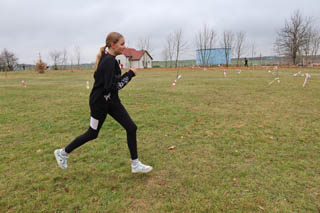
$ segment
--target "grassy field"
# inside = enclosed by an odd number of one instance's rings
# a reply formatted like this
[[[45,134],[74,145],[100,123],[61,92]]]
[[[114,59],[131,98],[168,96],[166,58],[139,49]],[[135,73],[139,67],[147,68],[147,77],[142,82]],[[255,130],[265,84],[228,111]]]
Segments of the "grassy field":
[[[169,62],[163,61],[154,61],[153,60],[152,65],[154,68],[158,68],[162,67],[160,68],[171,67],[175,67],[175,61],[167,61]],[[189,67],[196,66],[196,60],[179,60],[178,62],[178,66],[181,67]]]
[[[128,86],[120,92],[121,99],[138,127],[138,148],[140,160],[153,166],[154,170],[147,174],[130,174],[130,163],[125,131],[112,118],[108,117],[97,139],[86,144],[73,152],[70,156],[67,170],[62,170],[57,166],[53,153],[55,149],[64,146],[76,137],[87,130],[89,123],[88,97],[90,92],[86,87],[86,81],[93,83],[93,71],[60,71],[38,74],[33,71],[8,73],[8,77],[4,78],[4,73],[0,73],[0,212],[320,212],[320,70],[302,70],[303,74],[308,71],[312,76],[306,87],[302,88],[304,77],[292,77],[298,69],[284,69],[279,71],[280,83],[268,84],[276,77],[266,70],[243,70],[240,75],[234,70],[227,71],[227,78],[221,70],[207,70],[181,69],[182,78],[178,81],[176,87],[170,87],[177,74],[175,70],[141,70]],[[21,80],[26,81],[27,87],[22,87]],[[176,146],[174,150],[167,150],[171,146]]]

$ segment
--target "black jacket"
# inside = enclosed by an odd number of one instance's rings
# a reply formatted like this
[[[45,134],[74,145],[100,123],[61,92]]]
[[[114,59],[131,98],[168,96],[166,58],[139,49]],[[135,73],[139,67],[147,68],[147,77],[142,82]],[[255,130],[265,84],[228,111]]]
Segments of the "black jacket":
[[[91,108],[98,104],[105,103],[111,100],[114,101],[120,101],[118,94],[118,90],[122,89],[135,75],[132,69],[125,73],[121,77],[121,70],[117,61],[114,56],[107,53],[102,55],[97,69],[94,75],[95,82],[90,95],[90,101],[89,101]]]

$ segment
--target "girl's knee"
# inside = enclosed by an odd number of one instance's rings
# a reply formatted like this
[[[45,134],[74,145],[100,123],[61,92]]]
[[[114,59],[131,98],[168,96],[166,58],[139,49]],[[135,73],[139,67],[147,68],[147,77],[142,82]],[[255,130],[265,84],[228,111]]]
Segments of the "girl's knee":
[[[94,129],[89,128],[88,133],[87,131],[88,135],[88,138],[89,136],[90,140],[93,140],[97,138],[98,136],[98,131],[96,130],[92,130]]]
[[[136,132],[138,128],[134,123],[133,125],[132,125],[128,128],[126,129],[128,133],[136,133]]]

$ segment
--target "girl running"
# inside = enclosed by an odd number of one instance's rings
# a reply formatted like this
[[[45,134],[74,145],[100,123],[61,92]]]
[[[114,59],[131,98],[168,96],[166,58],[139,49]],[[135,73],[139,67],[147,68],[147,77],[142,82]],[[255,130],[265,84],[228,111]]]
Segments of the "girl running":
[[[132,68],[121,76],[121,70],[115,57],[123,52],[125,48],[125,39],[120,33],[112,32],[107,37],[105,46],[101,47],[96,59],[94,78],[95,80],[93,88],[91,92],[89,102],[91,113],[89,129],[83,134],[74,139],[70,144],[63,148],[54,150],[54,152],[58,165],[63,169],[67,169],[67,160],[71,152],[75,149],[89,141],[97,138],[100,130],[108,114],[116,120],[126,130],[127,136],[127,142],[131,157],[131,169],[132,173],[146,173],[151,171],[152,167],[141,163],[138,159],[136,135],[137,127],[122,104],[118,95],[118,91],[127,85],[130,80],[136,75],[136,69]]]

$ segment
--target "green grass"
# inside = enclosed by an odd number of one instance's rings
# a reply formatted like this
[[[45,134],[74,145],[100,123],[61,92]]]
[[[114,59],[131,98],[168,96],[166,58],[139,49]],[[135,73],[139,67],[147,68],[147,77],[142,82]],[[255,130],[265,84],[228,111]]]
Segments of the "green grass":
[[[64,146],[87,129],[89,124],[88,98],[90,91],[86,89],[86,80],[93,84],[92,71],[80,71],[76,72],[60,71],[38,74],[33,71],[8,73],[8,78],[4,78],[4,73],[0,73],[0,212],[267,212],[320,212],[320,98],[320,70],[304,70],[312,75],[306,87],[302,89],[303,77],[293,77],[292,74],[300,70],[280,70],[280,83],[268,84],[275,76],[264,70],[244,70],[240,75],[235,71],[228,71],[226,79],[221,70],[181,70],[182,77],[174,88],[170,86],[176,76],[176,71],[156,70],[141,71],[120,94],[123,103],[138,127],[138,144],[139,158],[144,162],[153,166],[155,170],[148,174],[131,174],[129,156],[125,132],[118,123],[108,117],[98,138],[75,150],[70,156],[67,170],[62,170],[57,166],[53,153],[54,149]],[[26,82],[27,88],[21,87],[21,79]],[[176,146],[175,150],[167,150],[171,146]]]
[[[163,67],[161,68],[168,67],[175,67],[175,61],[153,61],[152,64],[153,67],[156,68]],[[196,66],[196,60],[179,60],[178,62],[178,66],[181,67],[187,67]]]

